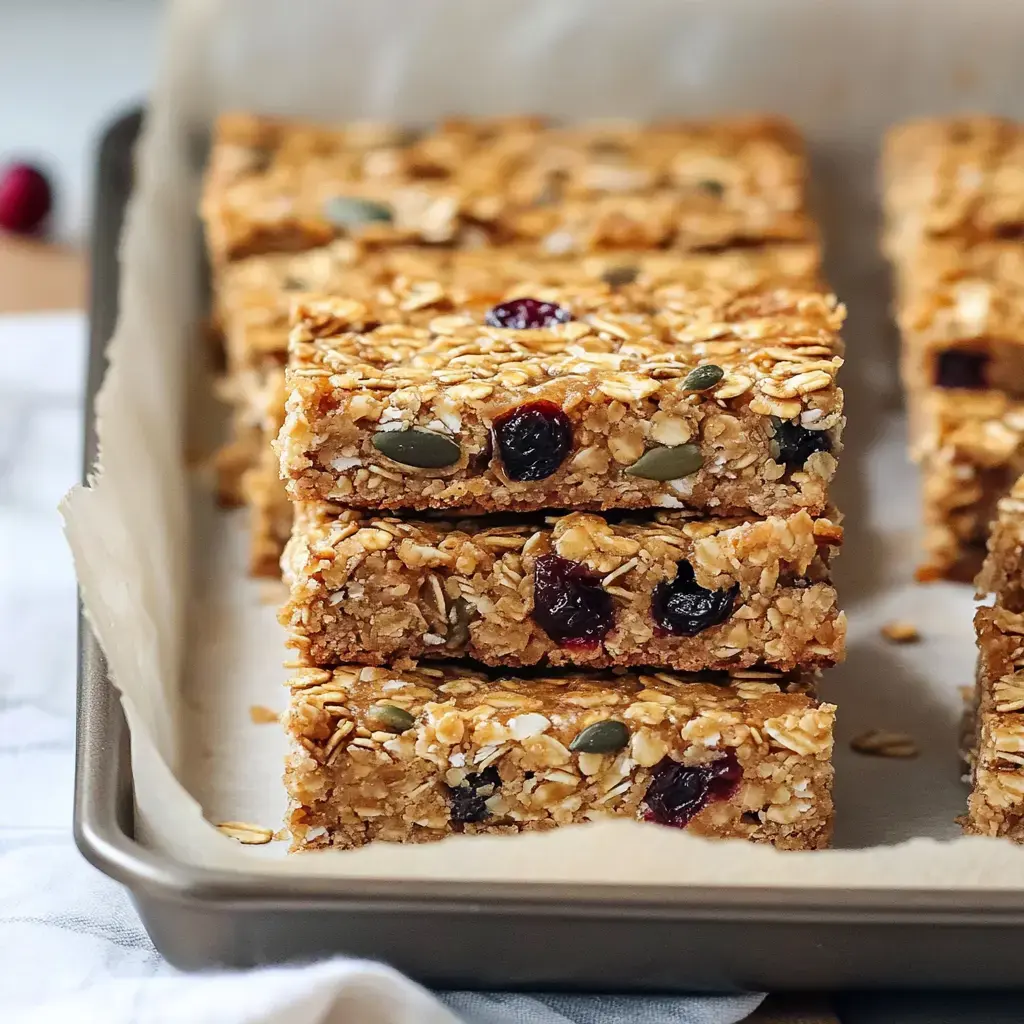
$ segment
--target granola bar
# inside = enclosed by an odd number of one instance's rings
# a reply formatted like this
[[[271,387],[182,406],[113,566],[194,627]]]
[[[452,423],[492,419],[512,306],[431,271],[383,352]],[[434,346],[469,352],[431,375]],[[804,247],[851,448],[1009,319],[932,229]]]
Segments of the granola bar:
[[[977,610],[975,622],[979,652],[974,705],[969,714],[973,725],[970,753],[971,785],[967,814],[962,823],[965,831],[972,834],[1008,837],[1017,842],[1024,842],[1024,687],[1024,616],[997,605]]]
[[[832,296],[779,288],[739,295],[726,289],[647,288],[637,284],[550,288],[494,305],[495,295],[451,295],[440,281],[395,286],[387,305],[328,298],[298,302],[290,350],[287,417],[278,442],[283,476],[294,501],[332,500],[355,507],[504,509],[651,507],[700,509],[712,513],[784,514],[802,508],[821,514],[841,441],[842,394],[834,378],[842,362],[839,330],[845,312]]]
[[[356,847],[374,840],[422,842],[457,833],[517,833],[612,817],[626,817],[686,828],[698,835],[766,842],[786,850],[826,847],[830,836],[834,705],[820,704],[806,692],[810,679],[762,672],[685,676],[666,673],[529,677],[477,673],[454,665],[398,671],[371,667],[301,670],[292,680],[286,723],[294,744],[284,775],[292,806],[287,818],[295,850]]]
[[[951,389],[1000,390],[1019,398],[1024,396],[1024,245],[1014,242],[987,242],[968,247],[959,242],[932,242],[921,245],[901,263],[899,277],[898,320],[903,340],[902,363],[904,381],[908,391],[935,387]]]
[[[231,375],[286,363],[290,311],[295,297],[304,293],[328,294],[365,301],[388,289],[396,279],[431,281],[442,275],[453,289],[467,294],[504,293],[515,285],[524,291],[554,286],[590,285],[602,281],[633,282],[651,288],[669,285],[698,289],[711,285],[726,285],[739,291],[785,286],[822,290],[820,247],[815,244],[770,245],[709,253],[673,253],[654,251],[599,253],[568,258],[522,248],[492,249],[430,249],[403,247],[368,250],[353,239],[342,239],[308,252],[255,256],[235,262],[222,270],[217,295],[217,319],[224,336]]]
[[[763,664],[782,670],[830,665],[843,658],[846,617],[839,611],[828,570],[829,555],[842,543],[842,529],[828,518],[813,519],[805,512],[765,519],[695,519],[676,512],[616,519],[581,512],[497,526],[488,518],[457,523],[374,517],[332,507],[300,505],[283,565],[292,596],[279,615],[303,663],[322,666],[350,663],[385,665],[400,659],[468,656],[490,665],[513,668],[541,664],[599,667],[661,664],[678,670],[727,669]]]
[[[1024,471],[1024,403],[997,391],[974,392],[933,389],[911,403],[913,443],[912,455],[921,463],[925,560],[918,573],[921,579],[949,578],[970,581],[979,569],[998,503]]]
[[[696,123],[604,123],[565,128],[522,117],[447,122],[421,135],[379,125],[318,126],[235,114],[221,118],[217,125],[201,205],[213,267],[252,254],[314,248],[339,237],[355,237],[365,244],[439,244],[463,247],[522,243],[560,254],[612,249],[717,249],[731,245],[815,239],[817,233],[806,211],[807,162],[801,139],[789,122],[763,117]]]
[[[1024,178],[1020,170],[1024,163],[1024,126],[996,117],[972,116],[914,121],[889,131],[883,157],[883,189],[887,223],[884,248],[894,262],[901,262],[925,239],[954,239],[969,243],[1000,239],[1020,239],[1024,234]]]
[[[725,282],[741,291],[783,285],[820,288],[820,251],[816,245],[775,246],[702,254],[651,252],[600,254],[569,259],[513,250],[458,250],[388,249],[368,251],[351,240],[343,239],[308,253],[256,256],[233,263],[223,270],[218,291],[218,317],[225,341],[229,374],[221,386],[221,395],[235,407],[232,439],[220,456],[222,497],[235,504],[243,493],[252,507],[253,571],[258,575],[278,575],[277,565],[292,520],[275,461],[271,472],[264,454],[284,421],[283,366],[286,359],[290,305],[298,294],[317,290],[364,300],[388,293],[394,281],[432,280],[441,271],[465,294],[520,287],[528,292],[554,284],[633,280],[642,286],[704,287]],[[271,398],[279,404],[268,410]]]
[[[998,605],[1015,613],[1024,612],[1024,478],[1020,478],[999,502],[997,512],[987,544],[987,553],[982,570],[975,582],[979,597],[994,593]]]

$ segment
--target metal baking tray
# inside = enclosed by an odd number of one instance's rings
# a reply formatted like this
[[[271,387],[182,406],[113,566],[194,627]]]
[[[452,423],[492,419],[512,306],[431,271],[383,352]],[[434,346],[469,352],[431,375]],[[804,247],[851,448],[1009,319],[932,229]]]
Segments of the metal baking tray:
[[[689,887],[633,890],[610,886],[387,881],[268,877],[190,867],[144,847],[135,839],[129,733],[102,651],[84,618],[80,622],[79,698],[74,826],[77,845],[91,863],[127,887],[157,948],[174,965],[187,969],[260,964],[342,953],[384,960],[422,982],[437,987],[611,991],[835,990],[874,987],[1011,987],[1021,985],[1018,942],[1024,922],[1024,891],[932,891]],[[140,111],[118,119],[106,132],[99,148],[93,245],[85,468],[91,467],[96,451],[92,404],[105,367],[104,348],[116,322],[118,302],[117,246],[132,179],[130,154],[141,124]]]

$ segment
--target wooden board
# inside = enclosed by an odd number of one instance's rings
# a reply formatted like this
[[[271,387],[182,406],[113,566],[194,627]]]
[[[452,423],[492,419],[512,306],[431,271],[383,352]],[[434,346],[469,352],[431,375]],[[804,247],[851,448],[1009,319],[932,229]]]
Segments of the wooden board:
[[[85,262],[81,253],[76,250],[0,234],[0,314],[75,309],[83,308],[85,303]]]

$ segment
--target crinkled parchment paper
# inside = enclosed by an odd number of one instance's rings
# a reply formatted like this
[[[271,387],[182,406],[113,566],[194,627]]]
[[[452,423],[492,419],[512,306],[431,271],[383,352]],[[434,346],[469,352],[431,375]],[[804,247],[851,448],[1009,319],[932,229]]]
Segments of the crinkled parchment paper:
[[[973,650],[969,587],[912,585],[917,483],[904,458],[894,339],[888,323],[886,274],[876,250],[875,160],[880,132],[894,120],[923,113],[975,108],[1024,115],[1024,67],[1019,58],[1018,5],[1011,0],[961,5],[910,0],[819,3],[814,0],[635,0],[627,6],[614,0],[380,0],[372,4],[253,0],[189,1],[171,5],[162,67],[138,157],[137,187],[123,245],[121,314],[98,407],[101,458],[89,486],[69,494],[64,511],[85,605],[106,652],[130,722],[140,833],[147,842],[187,862],[279,872],[502,880],[872,886],[1006,886],[1024,884],[1024,852],[995,841],[955,838],[965,798],[957,757],[958,688],[972,680]],[[284,740],[278,728],[249,721],[250,704],[283,708],[282,634],[259,586],[244,578],[244,517],[215,510],[187,467],[187,440],[216,429],[195,328],[204,310],[196,205],[203,139],[214,112],[228,107],[322,118],[368,117],[420,122],[448,113],[543,112],[563,117],[705,115],[771,109],[793,116],[812,141],[819,212],[829,241],[829,274],[850,309],[846,369],[849,425],[838,490],[849,537],[837,577],[851,621],[850,660],[828,676],[825,695],[839,704],[837,850],[826,853],[781,855],[741,844],[709,844],[678,832],[621,822],[511,838],[480,838],[285,858],[282,843],[240,848],[205,820],[244,819],[277,828],[285,805],[280,780]],[[849,738],[873,726],[910,732],[923,751],[915,761],[871,759],[849,753]],[[918,646],[894,647],[877,632],[889,619],[911,620],[925,637]]]

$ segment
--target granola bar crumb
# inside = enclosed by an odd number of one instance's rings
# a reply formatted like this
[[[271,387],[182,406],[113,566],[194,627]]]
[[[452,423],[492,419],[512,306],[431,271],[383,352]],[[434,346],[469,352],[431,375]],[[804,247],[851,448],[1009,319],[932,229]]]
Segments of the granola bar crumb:
[[[272,830],[256,825],[244,822],[234,821],[218,823],[217,829],[223,834],[243,845],[264,845],[270,842],[274,837]]]
[[[253,724],[270,724],[279,722],[279,714],[272,709],[264,705],[255,704],[250,706],[249,712],[251,720]]]
[[[883,637],[896,644],[909,644],[916,643],[921,640],[921,636],[916,626],[912,623],[901,620],[894,620],[883,625],[880,631]]]
[[[919,755],[919,749],[914,740],[909,734],[881,729],[871,729],[850,740],[850,748],[858,753],[870,756],[911,759]]]

